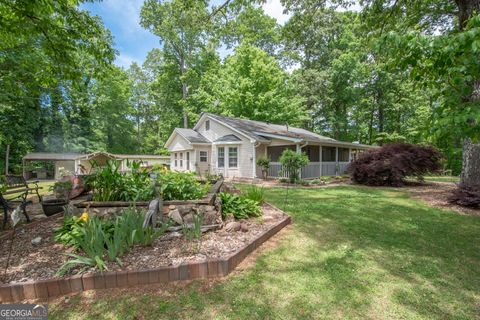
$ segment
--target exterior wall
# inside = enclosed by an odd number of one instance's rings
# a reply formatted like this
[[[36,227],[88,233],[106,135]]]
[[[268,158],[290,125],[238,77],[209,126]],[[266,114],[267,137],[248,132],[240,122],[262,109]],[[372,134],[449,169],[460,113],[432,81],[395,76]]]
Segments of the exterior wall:
[[[169,149],[171,153],[170,158],[170,169],[177,171],[194,171],[194,151],[190,143],[177,133],[171,144]],[[190,157],[189,170],[187,170],[187,157],[186,153],[189,152]],[[177,166],[175,166],[175,155],[177,155]],[[180,159],[182,159],[182,164],[180,167]],[[182,155],[182,158],[179,157]]]
[[[212,147],[210,146],[196,146],[195,149],[195,157],[194,166],[196,170],[196,171],[200,176],[204,176],[207,172],[210,172],[211,164],[213,163],[212,152]],[[200,151],[206,151],[207,153],[207,162],[200,162]]]
[[[254,144],[250,140],[250,139],[232,130],[213,119],[205,118],[199,124],[197,131],[211,141],[215,140],[226,135],[233,134],[242,140],[234,143],[236,144],[229,143],[212,145],[212,156],[210,162],[212,170],[212,173],[223,175],[225,177],[245,177],[249,178],[253,177],[253,171],[254,167],[253,160]],[[237,168],[228,168],[228,147],[238,147],[238,164]],[[225,147],[225,168],[218,168],[217,147]],[[205,124],[205,120],[210,120],[210,129],[206,131]]]
[[[74,174],[75,172],[75,161],[73,160],[67,160],[63,161],[55,161],[55,169],[54,178],[56,179],[60,179],[62,178],[61,173],[61,171],[67,172],[71,172],[69,173]]]

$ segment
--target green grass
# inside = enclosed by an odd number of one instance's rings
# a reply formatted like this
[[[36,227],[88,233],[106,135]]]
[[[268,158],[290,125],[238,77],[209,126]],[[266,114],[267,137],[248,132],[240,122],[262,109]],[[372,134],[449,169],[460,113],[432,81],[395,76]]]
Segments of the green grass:
[[[423,178],[426,180],[424,181],[441,182],[451,182],[458,183],[460,180],[461,179],[457,176],[427,176]]]
[[[197,281],[183,288],[167,288],[164,292],[139,294],[137,288],[135,292],[107,298],[75,298],[68,304],[49,305],[51,319],[170,319],[179,318],[212,319],[469,319],[480,318],[480,217],[460,215],[450,211],[431,208],[418,201],[410,199],[406,193],[397,189],[373,188],[353,186],[338,186],[320,189],[290,189],[287,210],[294,220],[293,228],[283,235],[278,247],[259,256],[255,265],[212,286],[207,286],[207,281]],[[283,208],[286,189],[266,189],[267,200]]]
[[[54,181],[42,181],[38,183],[38,186],[42,188],[40,190],[39,188],[39,193],[41,196],[44,195],[52,193],[53,192],[48,189],[56,182]],[[14,193],[16,194],[7,195],[6,197],[7,199],[11,199],[15,197],[20,195],[20,193]],[[36,193],[32,193],[34,194],[29,194],[28,198],[35,198],[37,197]],[[29,183],[29,187],[33,187],[36,186],[32,183]]]

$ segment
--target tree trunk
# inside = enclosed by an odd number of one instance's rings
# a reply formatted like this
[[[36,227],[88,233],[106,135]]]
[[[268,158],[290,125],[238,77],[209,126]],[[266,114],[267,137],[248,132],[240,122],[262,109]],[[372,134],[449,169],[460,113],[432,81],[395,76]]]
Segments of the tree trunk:
[[[480,188],[480,144],[473,144],[468,138],[464,142],[463,155],[463,159],[461,179],[461,184],[467,187],[474,188]]]
[[[5,174],[8,175],[9,173],[9,158],[10,148],[10,144],[7,144],[6,150],[5,163]]]
[[[463,30],[465,26],[467,21],[471,18],[474,12],[476,12],[480,11],[480,0],[455,0],[455,2],[458,8],[458,14],[459,30]]]
[[[187,85],[184,81],[183,77],[186,71],[186,65],[185,60],[182,56],[180,59],[180,69],[182,77],[182,90],[183,110],[183,120],[184,128],[188,128],[188,116],[186,108],[186,100],[188,97],[188,89]]]

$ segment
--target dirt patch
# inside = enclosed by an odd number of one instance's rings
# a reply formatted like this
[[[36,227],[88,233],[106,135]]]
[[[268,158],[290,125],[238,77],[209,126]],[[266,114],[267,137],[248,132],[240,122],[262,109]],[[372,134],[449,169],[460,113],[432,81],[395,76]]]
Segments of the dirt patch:
[[[456,184],[447,182],[433,182],[429,183],[422,183],[424,184],[416,183],[412,183],[406,186],[403,190],[407,190],[413,198],[419,199],[423,201],[429,205],[433,207],[440,208],[449,209],[461,214],[470,215],[480,216],[480,210],[476,209],[468,208],[464,207],[454,204],[448,202],[448,198],[451,194],[452,190],[456,189]]]
[[[262,205],[263,217],[246,220],[248,231],[226,232],[225,228],[205,233],[200,240],[188,242],[179,232],[176,237],[169,233],[155,240],[151,247],[142,247],[138,246],[131,248],[129,253],[121,257],[122,265],[112,262],[108,263],[108,271],[131,270],[153,268],[163,266],[178,265],[184,262],[204,261],[209,258],[223,258],[240,249],[270,227],[280,221],[284,216],[283,212],[269,205]],[[3,271],[6,264],[11,240],[4,240],[0,245],[0,267],[2,271],[2,278],[4,283],[56,278],[56,273],[67,258],[64,254],[73,250],[53,241],[54,230],[62,224],[62,217],[40,223],[30,228],[18,230],[14,240],[10,265],[4,278]],[[37,237],[43,238],[39,245],[32,245],[31,240]],[[67,276],[78,273],[79,269],[73,269]]]

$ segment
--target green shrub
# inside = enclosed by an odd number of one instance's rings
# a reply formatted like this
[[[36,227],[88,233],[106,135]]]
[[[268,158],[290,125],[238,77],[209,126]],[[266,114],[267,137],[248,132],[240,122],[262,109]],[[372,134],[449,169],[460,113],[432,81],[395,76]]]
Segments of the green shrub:
[[[260,168],[261,166],[262,174],[263,178],[266,179],[268,174],[268,170],[270,167],[270,160],[267,158],[263,157],[259,157],[256,162],[256,163]]]
[[[200,239],[202,234],[202,232],[201,228],[203,223],[202,218],[200,215],[196,214],[193,217],[193,224],[190,226],[186,224],[182,224],[182,232],[185,237],[188,241],[192,241],[194,239]]]
[[[161,188],[162,195],[164,200],[184,200],[201,199],[206,195],[210,187],[210,184],[202,184],[198,181],[193,173],[188,173],[169,171],[161,174],[157,178]]]
[[[150,246],[156,238],[163,234],[168,227],[168,224],[163,224],[160,229],[155,229],[151,226],[144,228],[143,225],[145,215],[139,210],[135,208],[129,208],[114,219],[102,219],[94,216],[83,219],[84,215],[80,218],[70,217],[64,220],[63,226],[56,230],[55,240],[64,244],[73,246],[84,253],[84,255],[73,253],[66,254],[73,259],[69,260],[60,268],[59,273],[62,274],[74,267],[80,265],[87,267],[94,267],[102,270],[106,270],[105,256],[110,261],[115,261],[121,265],[120,257],[128,251],[130,247],[135,245]]]
[[[263,203],[265,199],[265,191],[264,187],[260,187],[255,185],[250,185],[252,186],[247,187],[243,194],[244,198],[246,198],[255,201],[259,204]]]
[[[261,210],[259,206],[258,202],[235,194],[225,193],[220,193],[220,197],[222,201],[222,217],[225,218],[230,215],[237,219],[246,219],[250,217],[256,217],[261,216]]]
[[[108,269],[103,258],[104,254],[106,241],[105,237],[105,233],[102,227],[102,222],[99,217],[94,216],[78,227],[78,234],[72,235],[77,246],[86,255],[84,256],[73,253],[67,253],[66,255],[72,258],[64,263],[60,269],[59,273],[62,274],[74,267],[80,265],[84,266],[84,268],[93,267],[97,268],[102,271]]]
[[[298,153],[294,151],[289,149],[285,149],[282,153],[279,160],[282,165],[282,172],[287,174],[291,183],[296,183],[299,179],[299,172],[302,167],[308,164],[309,161],[307,155]]]
[[[86,177],[86,183],[92,191],[94,201],[147,201],[154,198],[154,191],[150,181],[149,174],[145,169],[141,168],[141,162],[134,161],[126,163],[131,172],[119,172],[120,164],[116,161],[108,160],[105,166],[101,167],[93,161],[92,165],[93,173]]]

